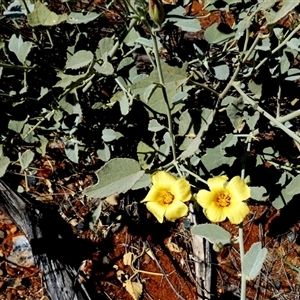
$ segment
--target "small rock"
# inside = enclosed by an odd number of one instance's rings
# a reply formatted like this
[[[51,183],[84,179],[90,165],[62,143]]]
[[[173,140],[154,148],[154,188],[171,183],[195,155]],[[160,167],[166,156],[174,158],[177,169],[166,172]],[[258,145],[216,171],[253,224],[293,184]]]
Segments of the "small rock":
[[[10,254],[7,258],[7,260],[17,265],[24,267],[30,267],[34,266],[34,260],[30,243],[24,235],[23,235],[12,237],[13,247]]]

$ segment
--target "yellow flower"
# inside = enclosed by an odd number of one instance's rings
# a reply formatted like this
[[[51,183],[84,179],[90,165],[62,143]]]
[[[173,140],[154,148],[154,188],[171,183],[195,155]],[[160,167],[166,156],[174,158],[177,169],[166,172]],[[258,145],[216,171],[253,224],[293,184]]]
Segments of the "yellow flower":
[[[243,201],[248,199],[250,196],[250,189],[240,177],[238,176],[233,177],[227,185],[224,184],[228,181],[228,176],[221,176],[208,179],[207,183],[211,191],[204,190],[200,190],[197,195],[197,201],[204,209],[205,214],[208,219],[213,222],[220,222],[224,221],[227,217],[232,224],[237,224],[241,223],[249,212],[249,208],[247,204]]]
[[[191,196],[190,185],[188,181],[183,178],[178,179],[172,175],[164,171],[157,171],[151,176],[152,182],[152,186],[145,199],[140,202],[147,202],[146,205],[147,209],[155,216],[160,223],[163,223],[164,216],[167,220],[174,221],[177,219],[186,215],[188,211],[188,206],[182,202],[190,200]]]

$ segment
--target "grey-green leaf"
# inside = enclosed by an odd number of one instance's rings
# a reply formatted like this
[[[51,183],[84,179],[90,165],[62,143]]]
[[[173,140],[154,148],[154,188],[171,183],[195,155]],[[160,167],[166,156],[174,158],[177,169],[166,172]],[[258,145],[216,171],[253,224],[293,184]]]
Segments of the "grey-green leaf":
[[[223,42],[224,42],[234,36],[235,34],[234,32],[229,34],[226,34],[218,30],[218,24],[216,23],[206,29],[204,35],[205,40],[210,44],[217,44]]]
[[[81,50],[77,52],[67,60],[65,67],[67,69],[78,69],[86,66],[90,64],[93,60],[93,54],[91,51]]]
[[[193,226],[191,229],[191,233],[195,235],[197,235],[207,239],[209,242],[215,244],[215,243],[219,243],[223,245],[229,244],[231,241],[231,235],[228,231],[221,227],[217,225],[213,224],[201,224],[199,225]]]
[[[98,198],[104,198],[116,193],[124,193],[131,189],[136,183],[144,175],[144,171],[140,171],[140,166],[138,162],[132,159],[124,158],[115,158],[108,162],[96,172],[98,180],[97,184],[84,190],[84,194],[89,197]]]
[[[0,177],[4,176],[4,174],[5,174],[8,167],[10,163],[10,159],[9,158],[5,156],[1,156],[0,159]]]
[[[75,12],[71,12],[68,17],[67,22],[67,23],[72,24],[86,24],[94,20],[100,16],[101,15],[100,13],[92,12],[88,13],[84,15],[83,13]]]
[[[204,108],[203,109],[201,113],[201,126],[199,131],[196,136],[192,141],[188,148],[184,151],[183,151],[179,157],[180,159],[184,159],[191,156],[195,154],[195,152],[199,150],[199,147],[202,141],[202,138],[204,134],[213,120],[214,116],[214,111],[210,109]]]
[[[196,32],[202,29],[200,23],[197,18],[186,17],[186,11],[182,6],[178,6],[172,10],[167,14],[166,19],[167,22],[172,22],[175,26],[180,27],[183,31],[192,32]]]
[[[33,27],[40,26],[55,26],[67,20],[69,16],[65,13],[61,15],[59,15],[49,10],[44,4],[39,1],[37,1],[34,9],[31,13],[27,15],[28,22],[29,26]]]
[[[15,54],[20,62],[23,64],[25,63],[26,58],[30,51],[32,47],[32,42],[26,41],[25,43],[23,40],[21,35],[20,34],[18,38],[15,34],[13,34],[10,39],[8,46],[9,50]]]
[[[21,167],[21,169],[22,171],[28,168],[31,162],[32,162],[35,155],[32,151],[28,149],[29,150],[26,150],[23,154],[19,153],[19,159]]]
[[[300,175],[296,175],[298,176],[294,177],[292,181],[286,186],[286,190],[287,194],[292,195],[299,194],[300,192]]]
[[[68,141],[65,146],[65,152],[67,156],[72,162],[77,163],[78,163],[79,159],[79,152],[78,145],[78,141],[72,139]]]
[[[254,187],[250,187],[251,193],[251,198],[257,201],[265,201],[268,197],[268,195],[266,195],[267,191],[264,186],[252,186]]]
[[[161,124],[160,125],[156,119],[151,119],[148,126],[148,130],[153,132],[157,132],[163,129],[165,127],[163,126]]]
[[[222,64],[218,65],[214,67],[213,68],[215,73],[215,77],[220,80],[227,80],[227,79],[229,75],[229,67],[225,64]]]
[[[97,150],[97,154],[99,158],[103,161],[105,161],[105,162],[109,160],[111,155],[110,152],[109,148],[105,143],[104,145],[104,149],[101,149]]]
[[[264,262],[268,252],[266,248],[264,246],[262,249],[262,245],[261,242],[258,242],[253,244],[249,250],[245,255],[243,260],[244,274],[248,280],[252,280],[258,275],[261,270],[262,266]]]
[[[105,128],[102,132],[102,137],[103,141],[108,142],[110,142],[116,139],[117,137],[117,133],[112,129],[107,129]]]

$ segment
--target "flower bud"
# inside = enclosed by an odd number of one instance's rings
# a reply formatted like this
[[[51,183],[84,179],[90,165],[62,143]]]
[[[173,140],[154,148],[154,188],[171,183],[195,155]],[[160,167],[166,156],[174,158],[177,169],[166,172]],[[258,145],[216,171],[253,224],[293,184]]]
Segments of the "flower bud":
[[[152,20],[159,28],[160,29],[165,17],[164,9],[162,4],[160,0],[149,0],[149,13],[150,17]]]

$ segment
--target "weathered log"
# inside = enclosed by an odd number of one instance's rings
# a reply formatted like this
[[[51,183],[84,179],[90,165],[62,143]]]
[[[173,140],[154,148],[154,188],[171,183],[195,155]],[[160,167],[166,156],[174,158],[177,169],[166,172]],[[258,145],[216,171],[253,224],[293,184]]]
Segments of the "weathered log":
[[[33,254],[36,266],[40,268],[43,274],[43,281],[48,294],[51,300],[75,300],[90,299],[84,288],[77,280],[77,271],[80,263],[80,259],[85,259],[81,256],[80,249],[88,249],[83,245],[78,243],[80,240],[70,234],[55,232],[55,228],[60,226],[55,219],[49,220],[48,210],[35,207],[28,201],[15,192],[8,186],[4,182],[0,181],[0,208],[19,228],[27,237],[32,246]],[[68,257],[68,261],[64,259],[64,256]]]

